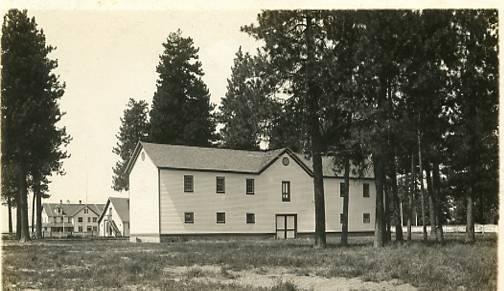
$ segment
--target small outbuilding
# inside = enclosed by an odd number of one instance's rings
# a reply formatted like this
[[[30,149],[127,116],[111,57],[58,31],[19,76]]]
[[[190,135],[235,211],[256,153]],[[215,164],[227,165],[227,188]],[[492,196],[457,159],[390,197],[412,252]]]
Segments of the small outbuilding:
[[[106,237],[129,237],[129,199],[127,198],[109,197],[109,198],[98,220],[99,228],[99,236]]]

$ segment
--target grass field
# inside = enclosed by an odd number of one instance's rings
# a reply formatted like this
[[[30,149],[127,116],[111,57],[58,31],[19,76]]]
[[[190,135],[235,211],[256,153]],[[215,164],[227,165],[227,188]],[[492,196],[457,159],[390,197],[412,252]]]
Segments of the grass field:
[[[337,287],[346,290],[406,289],[435,290],[495,290],[497,273],[496,236],[487,234],[472,245],[464,244],[461,237],[449,237],[446,243],[442,245],[431,242],[415,241],[401,244],[393,243],[381,249],[373,249],[370,238],[352,238],[350,247],[342,247],[332,243],[326,250],[314,250],[308,240],[280,241],[271,240],[253,241],[195,241],[155,244],[136,244],[125,241],[76,241],[54,240],[38,241],[21,245],[14,241],[2,241],[3,255],[2,282],[3,290],[34,289],[106,289],[219,290],[333,290]]]

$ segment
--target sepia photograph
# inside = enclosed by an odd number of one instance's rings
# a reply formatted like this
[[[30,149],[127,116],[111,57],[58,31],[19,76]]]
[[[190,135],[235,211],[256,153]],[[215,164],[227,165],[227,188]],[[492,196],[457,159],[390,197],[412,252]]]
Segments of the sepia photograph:
[[[1,5],[1,217],[1,290],[248,290],[257,291],[354,290],[498,290],[498,254],[500,186],[499,179],[499,11],[498,6],[367,7],[348,2],[346,6],[269,6],[195,2],[170,5],[151,1],[86,1],[8,2]]]

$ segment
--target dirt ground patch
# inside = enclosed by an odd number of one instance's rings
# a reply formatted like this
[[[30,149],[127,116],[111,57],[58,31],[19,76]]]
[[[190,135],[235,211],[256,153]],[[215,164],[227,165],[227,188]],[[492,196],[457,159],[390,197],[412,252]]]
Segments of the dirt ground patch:
[[[224,284],[229,285],[238,285],[243,287],[264,288],[271,288],[277,285],[281,282],[289,282],[294,285],[297,289],[302,290],[326,291],[333,290],[397,290],[412,291],[418,289],[411,285],[403,283],[398,280],[394,280],[378,282],[365,282],[358,278],[348,278],[340,277],[326,278],[309,273],[304,275],[293,274],[291,269],[280,267],[258,268],[237,271],[229,270],[225,267],[215,265],[173,266],[162,269],[167,275],[177,280],[186,279],[207,283],[207,282]]]

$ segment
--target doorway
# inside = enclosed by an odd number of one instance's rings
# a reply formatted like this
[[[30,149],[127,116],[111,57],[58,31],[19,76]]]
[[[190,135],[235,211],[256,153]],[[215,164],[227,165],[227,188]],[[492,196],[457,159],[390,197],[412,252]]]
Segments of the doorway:
[[[291,239],[296,238],[297,234],[297,214],[276,214],[276,239]]]

